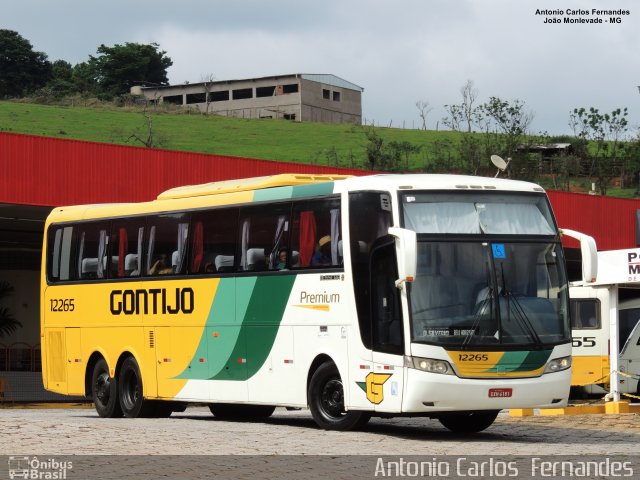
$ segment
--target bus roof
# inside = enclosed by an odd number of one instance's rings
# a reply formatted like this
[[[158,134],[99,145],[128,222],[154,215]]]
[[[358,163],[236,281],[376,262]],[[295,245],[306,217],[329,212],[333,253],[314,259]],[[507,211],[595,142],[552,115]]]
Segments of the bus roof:
[[[244,204],[260,201],[291,198],[293,189],[301,189],[292,195],[299,196],[312,196],[349,191],[377,190],[386,191],[438,190],[443,191],[498,191],[545,192],[542,188],[535,184],[526,182],[493,178],[456,175],[426,174],[385,174],[361,176],[310,174],[281,174],[277,175],[215,182],[204,184],[172,188],[158,195],[157,199],[148,202],[121,204],[100,204],[57,207],[50,214],[48,222],[55,221],[60,222],[83,219],[114,217],[184,209],[188,201],[190,209],[214,205],[225,205]]]
[[[475,191],[488,190],[531,192],[544,192],[543,188],[536,184],[528,182],[488,177],[442,174],[382,174],[363,177],[351,177],[345,182],[350,190],[370,189],[393,190],[450,190],[454,191],[467,190]]]
[[[304,174],[280,174],[276,175],[214,182],[203,184],[179,187],[168,190],[158,195],[157,200],[175,199],[246,191],[285,186],[294,186],[315,183],[330,182],[345,179],[351,177],[347,175]]]

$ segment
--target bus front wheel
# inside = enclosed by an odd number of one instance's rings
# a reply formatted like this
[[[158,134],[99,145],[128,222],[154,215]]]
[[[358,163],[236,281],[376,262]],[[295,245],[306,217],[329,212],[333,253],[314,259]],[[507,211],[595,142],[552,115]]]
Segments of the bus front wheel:
[[[139,367],[136,361],[133,357],[127,357],[122,364],[120,370],[118,378],[118,394],[120,406],[125,417],[132,418],[153,416],[155,412],[155,404],[149,401],[145,401],[143,395],[143,385],[142,378]]]
[[[344,387],[337,367],[332,362],[326,362],[315,371],[310,380],[308,391],[308,403],[313,418],[317,425],[324,429],[331,430],[350,430],[364,426],[370,418],[370,413],[358,411],[345,411],[344,400]]]
[[[122,411],[119,403],[117,389],[117,383],[115,378],[111,378],[109,374],[108,364],[104,358],[100,358],[95,365],[93,370],[91,383],[92,389],[91,393],[93,402],[95,406],[96,410],[100,417],[105,418],[116,418],[122,416]]]
[[[438,418],[441,424],[451,431],[458,433],[476,433],[484,430],[494,423],[499,411],[459,412],[444,415]]]

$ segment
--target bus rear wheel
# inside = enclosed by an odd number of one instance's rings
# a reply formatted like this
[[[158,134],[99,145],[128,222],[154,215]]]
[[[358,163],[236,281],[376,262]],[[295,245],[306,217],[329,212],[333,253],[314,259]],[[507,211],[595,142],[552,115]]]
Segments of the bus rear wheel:
[[[344,387],[337,367],[332,362],[326,362],[317,369],[312,376],[309,384],[308,395],[309,406],[313,419],[319,427],[329,430],[352,430],[363,426],[370,420],[370,413],[358,411],[345,411],[344,400]]]
[[[149,401],[145,401],[143,395],[143,385],[141,373],[136,360],[132,357],[127,357],[122,364],[120,370],[118,378],[118,394],[120,407],[124,416],[129,418],[148,417],[154,416],[156,405]]]
[[[117,388],[117,382],[115,378],[111,378],[109,374],[108,363],[101,357],[93,368],[91,384],[92,389],[91,392],[93,402],[99,416],[103,418],[113,418],[122,417],[123,414],[119,402]]]
[[[499,411],[494,411],[458,412],[444,415],[438,418],[441,424],[451,431],[458,433],[476,433],[484,430],[494,423]]]

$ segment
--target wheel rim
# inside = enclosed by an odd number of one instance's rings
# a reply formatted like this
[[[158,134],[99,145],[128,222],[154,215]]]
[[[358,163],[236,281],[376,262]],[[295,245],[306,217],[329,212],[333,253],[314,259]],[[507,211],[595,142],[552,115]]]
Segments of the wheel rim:
[[[343,386],[340,379],[330,379],[324,386],[321,393],[320,403],[322,408],[322,410],[326,417],[334,419],[337,418],[341,418],[344,414],[344,399]]]
[[[137,376],[134,371],[128,370],[124,375],[122,385],[123,387],[122,396],[123,405],[127,410],[131,410],[136,404],[139,398],[140,393],[139,388],[139,384]]]
[[[109,376],[107,372],[100,372],[95,381],[94,390],[96,393],[96,397],[99,402],[103,405],[107,405],[109,401],[110,397],[111,381]]]

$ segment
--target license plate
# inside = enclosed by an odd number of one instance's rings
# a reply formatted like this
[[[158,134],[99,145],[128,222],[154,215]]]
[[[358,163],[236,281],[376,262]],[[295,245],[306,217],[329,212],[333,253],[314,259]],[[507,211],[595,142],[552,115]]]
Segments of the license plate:
[[[493,388],[488,390],[488,397],[491,398],[504,398],[511,397],[512,395],[512,388]]]

